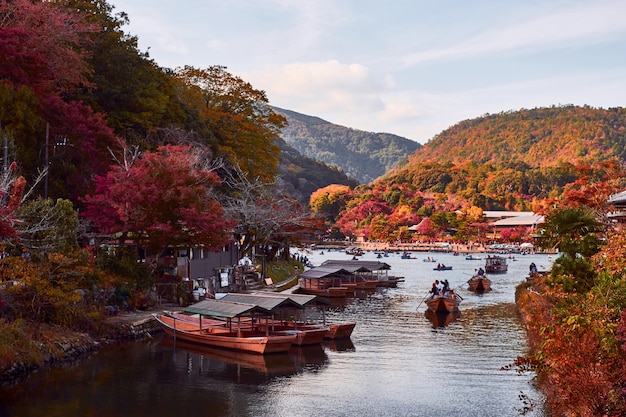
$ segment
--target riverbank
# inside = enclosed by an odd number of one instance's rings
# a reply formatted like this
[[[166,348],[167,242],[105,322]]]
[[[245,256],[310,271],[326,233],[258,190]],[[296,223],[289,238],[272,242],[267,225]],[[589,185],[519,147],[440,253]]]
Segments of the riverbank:
[[[91,333],[71,331],[65,328],[24,321],[19,324],[24,333],[21,338],[16,336],[13,328],[14,338],[11,355],[13,359],[8,363],[0,363],[0,384],[10,384],[18,382],[32,372],[40,368],[79,359],[96,351],[106,344],[127,340],[137,340],[161,331],[161,329],[152,317],[153,313],[159,312],[167,309],[175,309],[179,306],[172,304],[162,304],[146,310],[139,310],[120,313],[116,315],[107,317],[96,326]]]

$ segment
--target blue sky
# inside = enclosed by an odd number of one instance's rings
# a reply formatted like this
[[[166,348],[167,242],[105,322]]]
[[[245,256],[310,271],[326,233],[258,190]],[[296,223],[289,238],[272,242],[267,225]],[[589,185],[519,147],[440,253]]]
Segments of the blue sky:
[[[161,66],[175,68],[187,65],[202,68],[219,64],[266,93],[271,105],[322,118],[333,123],[365,131],[393,133],[423,143],[459,121],[506,111],[569,104],[606,108],[626,106],[626,0],[526,0],[522,1],[482,0],[236,0],[109,0],[117,12],[126,12],[131,20],[125,31],[138,37],[140,50],[145,51]]]

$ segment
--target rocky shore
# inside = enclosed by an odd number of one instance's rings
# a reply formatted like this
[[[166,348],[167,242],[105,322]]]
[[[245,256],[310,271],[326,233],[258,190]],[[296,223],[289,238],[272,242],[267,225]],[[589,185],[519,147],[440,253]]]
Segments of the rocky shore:
[[[41,326],[37,343],[40,354],[40,359],[35,361],[22,358],[18,355],[16,362],[7,368],[0,370],[0,384],[7,384],[16,383],[31,372],[42,367],[49,366],[79,359],[94,352],[106,344],[149,337],[156,333],[162,331],[151,314],[164,310],[179,308],[174,305],[169,306],[161,305],[152,309],[141,311],[125,312],[106,318],[100,325],[94,335],[71,331],[57,327],[47,327]]]

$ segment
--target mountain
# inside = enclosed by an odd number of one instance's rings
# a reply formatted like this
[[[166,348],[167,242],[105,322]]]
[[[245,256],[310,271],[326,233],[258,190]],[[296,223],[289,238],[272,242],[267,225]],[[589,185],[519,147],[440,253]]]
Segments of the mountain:
[[[535,202],[560,196],[566,188],[584,174],[576,165],[587,165],[601,170],[601,162],[616,160],[623,164],[626,154],[626,108],[603,109],[571,106],[525,109],[485,116],[460,122],[439,134],[409,157],[408,163],[389,172],[371,185],[380,189],[414,190],[420,193],[442,193],[451,207],[465,200],[486,210],[531,210]]]
[[[410,164],[431,163],[435,162],[441,164],[462,164],[467,162],[508,164],[521,163],[531,167],[542,166],[554,166],[564,162],[586,161],[592,163],[615,156],[621,159],[626,159],[626,108],[601,109],[568,105],[557,107],[526,109],[490,115],[460,122],[437,135],[412,156]]]
[[[325,187],[331,184],[338,184],[347,185],[353,188],[359,185],[358,181],[347,176],[344,172],[337,168],[325,164],[302,155],[280,138],[276,141],[281,149],[281,160],[279,164],[279,177],[277,181],[277,185],[280,190],[303,204],[308,205],[311,194],[318,189]]]
[[[387,172],[394,167],[406,163],[406,158],[422,146],[418,143],[393,134],[367,132],[333,124],[317,117],[304,115],[293,111],[272,107],[275,112],[284,116],[289,123],[282,131],[282,139],[303,155],[326,164],[338,167],[349,176],[363,183],[369,183]]]

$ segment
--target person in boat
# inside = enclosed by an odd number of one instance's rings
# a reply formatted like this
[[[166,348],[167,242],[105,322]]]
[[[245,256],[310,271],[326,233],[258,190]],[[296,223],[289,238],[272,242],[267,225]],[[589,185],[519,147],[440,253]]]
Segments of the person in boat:
[[[437,268],[440,269],[441,268],[441,264],[439,263],[438,262]]]
[[[483,276],[485,272],[483,268],[482,267],[478,269],[478,273],[477,274],[482,276],[482,274]]]
[[[444,288],[443,283],[437,280],[437,282],[436,280],[437,286],[438,294],[443,294],[443,290]]]
[[[439,293],[439,281],[437,280],[435,281],[434,281],[432,285],[431,292],[434,295],[438,295]]]
[[[443,283],[443,292],[444,294],[450,292],[449,282],[446,278],[442,283]]]
[[[537,268],[534,262],[533,261],[530,265],[530,273],[535,273],[537,272]]]

